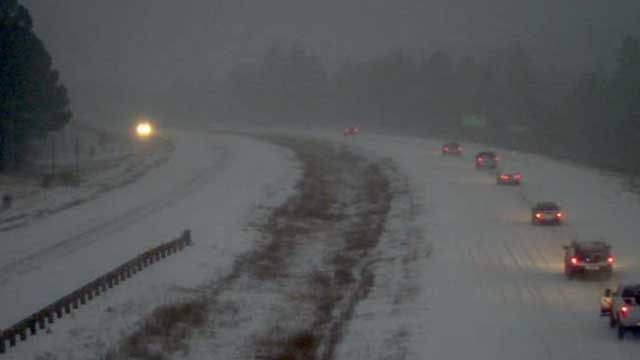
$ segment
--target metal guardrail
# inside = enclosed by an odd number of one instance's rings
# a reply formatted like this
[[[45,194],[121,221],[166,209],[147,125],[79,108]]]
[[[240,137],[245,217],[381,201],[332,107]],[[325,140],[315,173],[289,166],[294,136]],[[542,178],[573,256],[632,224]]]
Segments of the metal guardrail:
[[[18,337],[22,343],[27,340],[27,334],[32,336],[36,335],[38,330],[44,330],[47,324],[53,323],[55,319],[61,319],[64,314],[68,314],[75,309],[110,289],[134,275],[138,272],[160,260],[177,252],[192,244],[190,230],[185,230],[180,237],[171,241],[151,249],[137,256],[133,259],[54,302],[6,329],[0,331],[0,355],[7,351],[7,342],[9,347],[16,347]]]

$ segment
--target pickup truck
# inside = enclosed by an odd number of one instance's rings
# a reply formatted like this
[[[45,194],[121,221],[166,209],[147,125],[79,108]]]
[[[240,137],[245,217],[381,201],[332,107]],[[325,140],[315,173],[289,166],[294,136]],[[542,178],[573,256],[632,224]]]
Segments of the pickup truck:
[[[626,332],[631,332],[636,335],[640,335],[640,283],[634,284],[621,284],[613,293],[610,289],[606,289],[604,295],[601,300],[601,316],[608,316],[611,329],[617,327],[617,334],[619,339],[623,339]]]

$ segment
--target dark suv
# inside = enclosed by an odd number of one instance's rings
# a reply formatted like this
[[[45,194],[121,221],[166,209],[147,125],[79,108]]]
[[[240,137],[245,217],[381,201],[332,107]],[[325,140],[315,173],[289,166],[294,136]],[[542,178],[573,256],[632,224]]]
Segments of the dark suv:
[[[611,251],[611,246],[603,241],[596,241],[582,242],[574,241],[569,245],[564,247],[565,251],[564,262],[564,270],[565,274],[569,279],[573,278],[576,274],[582,274],[586,275],[593,274],[604,274],[609,278],[611,277],[615,260]]]
[[[558,225],[562,223],[565,219],[565,215],[560,208],[555,202],[540,202],[533,206],[531,210],[532,214],[531,222],[535,225],[538,224],[552,224]]]
[[[478,153],[475,158],[475,165],[476,169],[494,169],[498,167],[498,156],[493,152],[488,151],[484,151]]]

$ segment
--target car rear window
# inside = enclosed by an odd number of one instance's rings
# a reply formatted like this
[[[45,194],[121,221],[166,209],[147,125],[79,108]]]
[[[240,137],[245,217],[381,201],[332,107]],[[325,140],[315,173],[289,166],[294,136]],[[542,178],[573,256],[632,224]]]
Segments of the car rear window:
[[[559,208],[557,205],[553,204],[539,204],[537,208],[540,210],[559,210]]]
[[[594,261],[603,261],[607,259],[609,255],[607,251],[603,250],[578,250],[576,253],[577,256],[582,259],[588,258]]]
[[[481,153],[477,156],[480,157],[485,158],[489,158],[493,159],[497,156],[495,154],[489,153]]]
[[[621,296],[624,297],[632,297],[640,295],[640,285],[636,285],[634,286],[630,286],[624,287]]]

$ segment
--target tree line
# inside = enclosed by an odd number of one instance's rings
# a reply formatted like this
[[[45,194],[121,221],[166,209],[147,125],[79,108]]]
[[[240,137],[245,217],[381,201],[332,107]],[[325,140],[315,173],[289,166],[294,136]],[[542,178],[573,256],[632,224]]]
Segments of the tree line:
[[[516,43],[483,58],[468,57],[456,59],[441,50],[427,56],[413,56],[397,51],[362,61],[347,60],[335,69],[329,70],[317,55],[299,43],[287,47],[277,43],[268,47],[259,61],[237,65],[229,74],[212,102],[220,116],[259,124],[290,123],[344,126],[359,123],[365,128],[387,129],[392,131],[486,142],[504,147],[542,153],[615,170],[640,174],[640,46],[637,38],[628,37],[620,42],[614,63],[573,77],[553,66],[543,67],[535,66],[526,48]]]
[[[24,163],[28,150],[28,144],[30,139],[62,128],[72,118],[66,88],[60,84],[59,74],[52,66],[52,60],[43,43],[34,33],[32,19],[27,9],[15,0],[0,0],[0,171],[13,167],[18,167]]]

